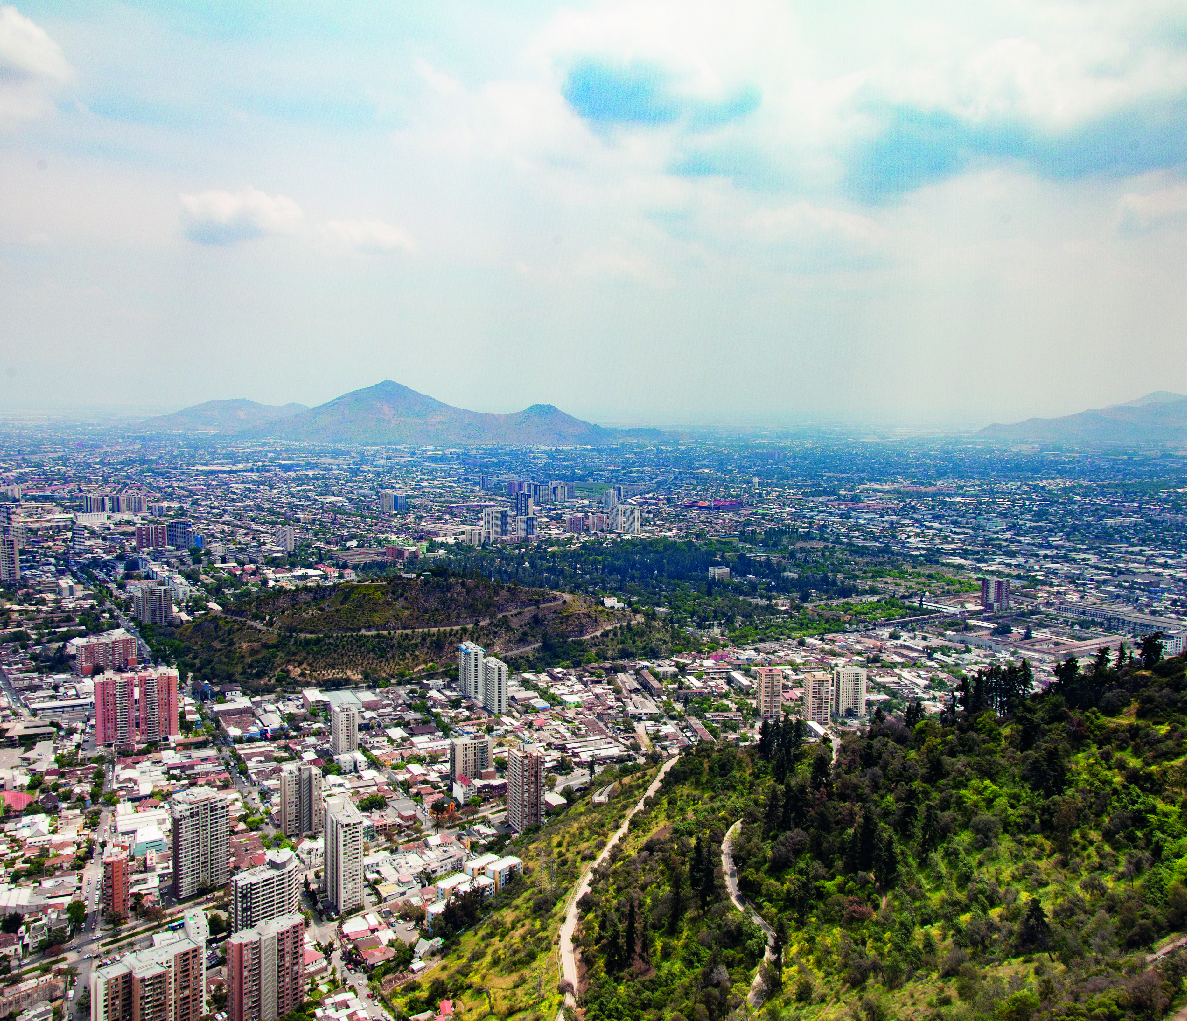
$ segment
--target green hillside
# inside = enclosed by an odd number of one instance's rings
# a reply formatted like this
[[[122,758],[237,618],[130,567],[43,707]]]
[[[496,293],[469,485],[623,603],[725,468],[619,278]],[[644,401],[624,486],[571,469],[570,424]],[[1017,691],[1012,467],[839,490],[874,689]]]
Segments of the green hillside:
[[[741,887],[780,936],[783,963],[765,978],[763,1017],[1118,1019],[1161,1017],[1181,992],[1187,959],[1178,949],[1152,961],[1151,954],[1187,924],[1187,830],[1184,825],[1187,689],[1183,659],[1117,668],[1102,659],[1085,675],[1064,668],[1055,691],[1022,700],[1023,670],[989,671],[967,687],[954,710],[912,726],[886,718],[842,743],[834,766],[826,749],[803,745],[795,726],[768,728],[760,745],[741,750],[700,746],[670,772],[648,821],[651,829],[595,883],[582,932],[589,972],[582,998],[586,1021],[656,1018],[714,1021],[741,1007],[762,943],[721,894],[720,874],[709,880],[703,864],[734,820],[743,820],[733,848]],[[634,942],[624,934],[633,917]]]

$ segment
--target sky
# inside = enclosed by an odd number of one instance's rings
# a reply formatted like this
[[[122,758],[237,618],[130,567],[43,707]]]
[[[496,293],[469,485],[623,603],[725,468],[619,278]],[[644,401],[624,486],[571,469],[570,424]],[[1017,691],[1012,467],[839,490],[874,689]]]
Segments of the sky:
[[[631,0],[627,3],[267,3],[254,0],[34,0],[0,8],[0,409],[171,409],[219,397],[314,404],[388,378],[458,406],[502,413],[545,402],[599,423],[778,425],[843,422],[958,428],[1107,406],[1156,390],[1187,390],[1187,5],[1180,0],[1012,0],[798,3]]]

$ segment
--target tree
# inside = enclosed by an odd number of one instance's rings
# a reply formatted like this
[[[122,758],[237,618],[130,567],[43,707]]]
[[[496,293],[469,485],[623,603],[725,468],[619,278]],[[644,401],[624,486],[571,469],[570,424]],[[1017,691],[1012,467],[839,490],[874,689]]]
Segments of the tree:
[[[624,940],[625,964],[629,965],[634,961],[637,951],[638,940],[636,928],[637,923],[635,899],[631,898],[629,905]]]
[[[70,903],[67,908],[67,914],[71,923],[72,928],[76,931],[81,927],[86,918],[87,912],[85,903],[81,901],[75,900]]]
[[[0,932],[7,934],[15,934],[19,932],[23,923],[23,919],[22,915],[16,912],[11,912],[5,916],[0,924]]]
[[[1052,934],[1046,914],[1038,898],[1031,898],[1028,902],[1023,918],[1018,926],[1017,935],[1019,944],[1024,950],[1045,951],[1054,959],[1051,954]]]
[[[1140,648],[1140,655],[1143,667],[1148,670],[1152,669],[1161,661],[1163,652],[1162,633],[1156,632],[1142,638]]]

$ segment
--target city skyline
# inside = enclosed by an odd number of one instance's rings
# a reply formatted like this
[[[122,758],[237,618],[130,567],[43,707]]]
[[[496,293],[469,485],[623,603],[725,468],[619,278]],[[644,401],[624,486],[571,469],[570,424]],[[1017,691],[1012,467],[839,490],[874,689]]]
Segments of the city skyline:
[[[973,427],[1130,401],[1153,389],[1187,390],[1187,358],[1179,339],[1187,186],[1183,182],[1184,13],[1171,4],[888,5],[874,12],[749,3],[738,8],[522,4],[496,14],[448,4],[387,19],[329,8],[46,4],[37,0],[0,13],[1,298],[9,319],[0,390],[11,411],[83,407],[173,409],[224,397],[315,405],[388,376],[456,406],[502,413],[545,402],[597,423],[767,425],[849,421]]]

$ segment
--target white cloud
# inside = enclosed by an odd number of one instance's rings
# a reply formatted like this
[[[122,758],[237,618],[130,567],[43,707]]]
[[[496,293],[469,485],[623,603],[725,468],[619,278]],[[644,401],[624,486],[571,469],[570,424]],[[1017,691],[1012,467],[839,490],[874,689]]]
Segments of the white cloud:
[[[1126,193],[1119,201],[1119,226],[1124,233],[1142,233],[1166,226],[1187,224],[1187,183],[1176,183],[1151,192],[1141,193]]]
[[[53,93],[73,78],[73,71],[56,42],[39,26],[19,13],[14,6],[0,7],[0,126],[10,126],[47,115],[53,110]]]
[[[270,196],[254,188],[242,192],[210,191],[194,194],[181,194],[182,219],[186,237],[198,243],[212,245],[226,245],[264,236],[290,234],[298,230],[303,222],[303,213],[295,201],[285,196]]]
[[[380,220],[358,220],[332,220],[322,225],[322,234],[329,241],[348,246],[357,250],[370,253],[398,250],[415,253],[417,249],[416,241],[407,231]]]

